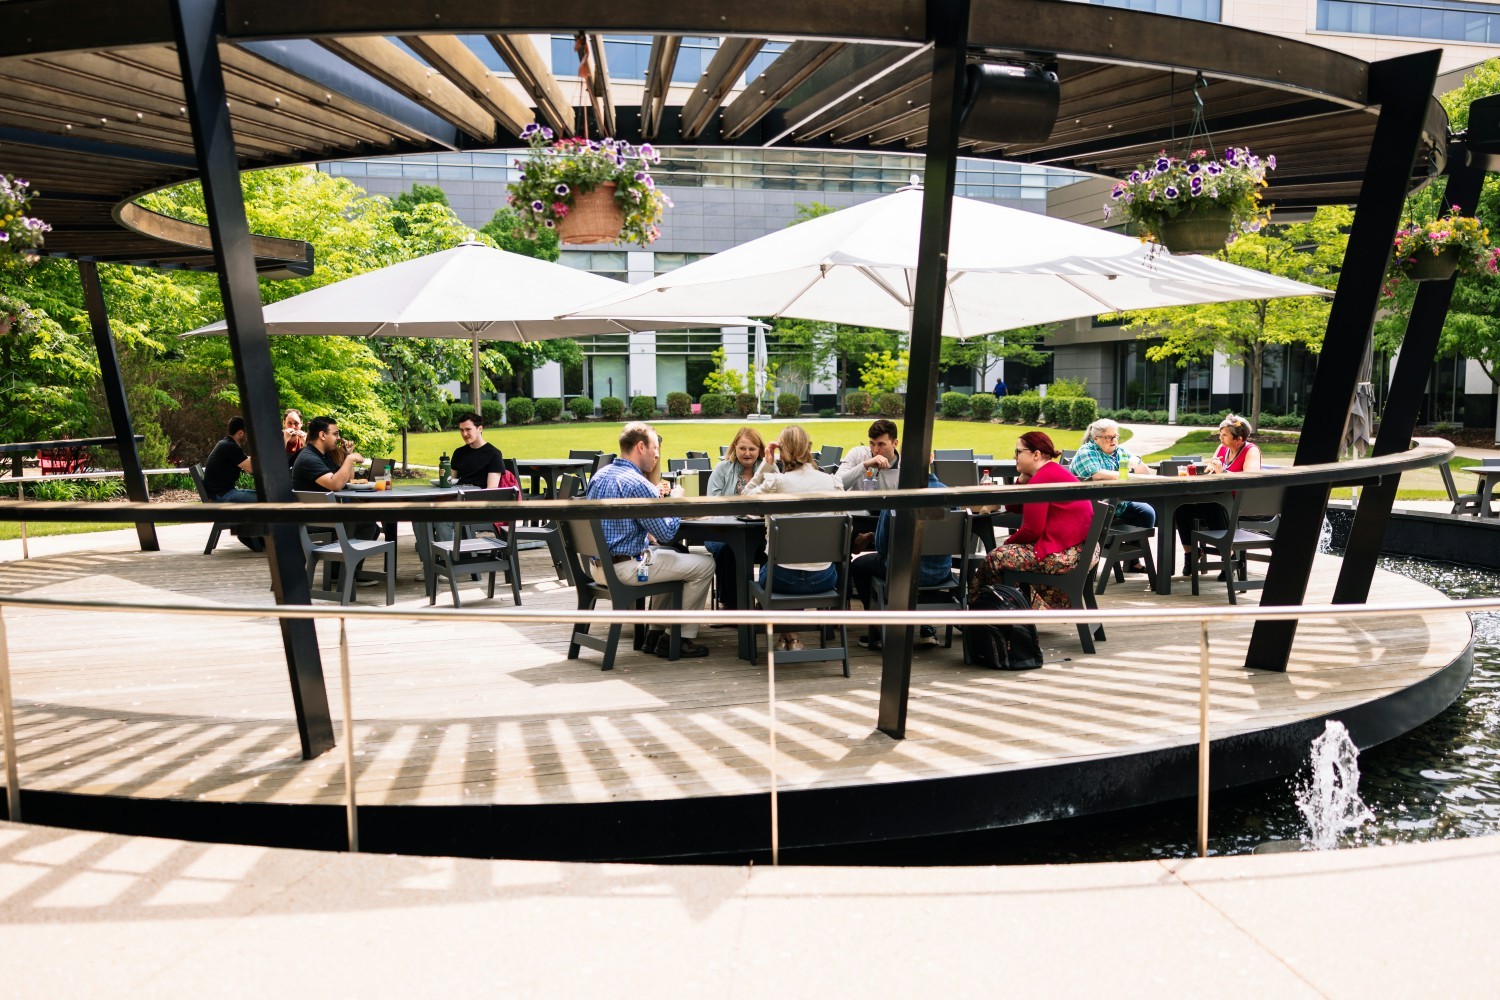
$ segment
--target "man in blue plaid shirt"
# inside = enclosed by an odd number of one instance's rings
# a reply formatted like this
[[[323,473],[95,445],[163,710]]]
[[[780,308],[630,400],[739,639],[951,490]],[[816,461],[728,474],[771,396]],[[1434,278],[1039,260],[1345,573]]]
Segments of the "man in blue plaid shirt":
[[[620,580],[629,585],[637,584],[633,563],[645,550],[650,552],[649,582],[684,581],[683,605],[686,610],[705,609],[716,567],[711,554],[682,552],[668,546],[678,533],[681,519],[673,517],[626,518],[601,520],[602,530]],[[660,460],[659,437],[650,425],[640,421],[625,424],[619,439],[619,455],[612,464],[596,473],[589,484],[588,498],[592,500],[629,499],[660,499],[661,493],[645,476]],[[698,631],[697,625],[682,625],[681,657],[706,656],[709,650],[695,642]],[[663,629],[653,627],[646,636],[644,650],[665,657],[670,653]],[[602,567],[596,564],[590,568],[596,580],[603,584]]]
[[[1101,417],[1090,425],[1084,434],[1084,441],[1067,467],[1080,481],[1117,479],[1122,466],[1134,475],[1154,475],[1153,471],[1119,443],[1119,426],[1115,421]],[[1149,504],[1133,501],[1123,501],[1116,504],[1114,518],[1117,523],[1142,527],[1153,527],[1156,522],[1156,511]],[[1138,561],[1129,568],[1129,572],[1144,572],[1144,567]]]

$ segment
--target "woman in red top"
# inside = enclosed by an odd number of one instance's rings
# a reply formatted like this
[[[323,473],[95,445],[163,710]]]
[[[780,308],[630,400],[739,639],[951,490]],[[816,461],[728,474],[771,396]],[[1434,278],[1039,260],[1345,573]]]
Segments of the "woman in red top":
[[[1252,429],[1245,418],[1230,413],[1221,422],[1219,429],[1220,445],[1213,456],[1205,462],[1204,474],[1230,474],[1262,470],[1261,450],[1248,439]],[[1190,542],[1191,533],[1197,524],[1212,530],[1225,530],[1228,525],[1226,512],[1217,504],[1193,504],[1180,506],[1177,512],[1177,529],[1184,553],[1184,574],[1190,574],[1194,555]]]
[[[1022,504],[1022,525],[991,552],[975,573],[971,585],[971,594],[1000,581],[1003,570],[1062,574],[1075,569],[1092,519],[1092,505],[1085,500]],[[1047,433],[1032,431],[1020,437],[1015,453],[1019,483],[1054,484],[1080,481],[1057,461],[1060,455]],[[1032,605],[1038,610],[1070,607],[1066,594],[1054,588],[1039,585],[1032,588]]]

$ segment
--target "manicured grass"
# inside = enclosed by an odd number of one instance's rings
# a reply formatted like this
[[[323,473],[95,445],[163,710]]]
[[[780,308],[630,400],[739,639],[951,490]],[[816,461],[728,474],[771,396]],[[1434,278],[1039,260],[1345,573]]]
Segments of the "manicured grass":
[[[503,426],[486,428],[486,439],[509,457],[520,459],[563,458],[573,449],[596,449],[606,452],[617,452],[620,423],[590,422],[518,427]],[[1035,427],[938,419],[934,429],[934,448],[965,448],[1000,459],[1012,457],[1017,437]],[[720,447],[729,443],[740,425],[736,423],[662,420],[654,425],[663,436],[663,457],[680,458],[689,450],[703,451],[716,458]],[[811,436],[815,450],[825,444],[840,445],[847,451],[867,442],[866,433],[872,418],[868,419],[748,422],[769,442],[787,423],[800,422]],[[463,445],[457,431],[410,435],[408,460],[414,464],[436,466],[441,455]],[[1077,449],[1082,432],[1046,429],[1058,448]]]
[[[132,523],[59,522],[27,522],[27,537],[32,538],[46,536],[108,531],[134,527]],[[15,521],[0,521],[0,541],[20,539],[20,523]]]

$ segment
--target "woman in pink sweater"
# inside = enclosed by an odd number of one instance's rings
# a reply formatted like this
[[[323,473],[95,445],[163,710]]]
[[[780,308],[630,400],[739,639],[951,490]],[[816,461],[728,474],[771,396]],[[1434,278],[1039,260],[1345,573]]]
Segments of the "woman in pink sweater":
[[[1081,547],[1092,521],[1092,505],[1085,500],[1022,504],[1022,525],[991,552],[975,573],[971,585],[971,597],[983,588],[999,582],[1003,570],[1062,574],[1077,568]],[[1033,431],[1021,436],[1015,452],[1019,483],[1054,484],[1080,481],[1057,461],[1060,455],[1047,433]],[[1052,587],[1032,586],[1032,605],[1038,610],[1070,607],[1066,594]]]

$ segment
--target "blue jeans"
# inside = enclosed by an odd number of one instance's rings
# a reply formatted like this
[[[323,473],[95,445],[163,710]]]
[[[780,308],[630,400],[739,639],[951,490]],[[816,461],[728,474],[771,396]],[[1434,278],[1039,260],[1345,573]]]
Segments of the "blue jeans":
[[[1156,513],[1153,507],[1145,503],[1127,501],[1116,504],[1114,523],[1138,527],[1154,527],[1156,522]]]
[[[795,570],[782,567],[777,568],[773,591],[783,595],[816,593],[834,588],[837,582],[837,570],[831,564],[822,571]],[[759,580],[763,588],[767,583],[768,565],[762,565]]]
[[[226,503],[256,503],[258,499],[256,492],[235,488],[217,496],[216,501]]]

